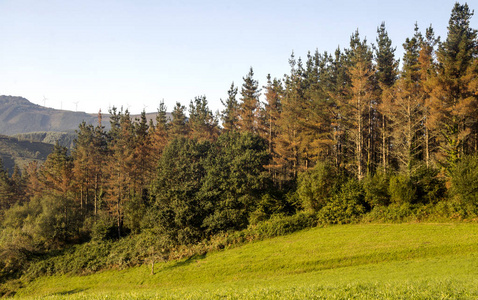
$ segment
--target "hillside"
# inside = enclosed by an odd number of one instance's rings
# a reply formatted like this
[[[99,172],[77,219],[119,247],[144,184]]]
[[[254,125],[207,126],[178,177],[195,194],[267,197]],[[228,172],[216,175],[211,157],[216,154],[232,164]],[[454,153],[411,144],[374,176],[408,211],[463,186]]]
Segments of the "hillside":
[[[98,125],[98,118],[97,114],[90,114],[83,112],[76,112],[49,108],[34,104],[22,97],[8,96],[3,96],[0,96],[0,134],[11,135],[30,133],[63,132],[67,139],[71,139],[71,135],[77,130],[80,123],[84,121],[88,124]],[[19,139],[41,142],[50,142],[52,136],[41,136],[37,135],[23,136],[19,135]],[[107,131],[109,128],[109,115],[105,113],[102,117],[102,124]],[[147,113],[147,119],[155,121],[156,113]],[[131,115],[131,119],[139,118],[139,115]],[[63,145],[67,146],[68,142],[67,140]]]
[[[0,96],[0,134],[8,135],[12,135],[20,133],[47,131],[57,131],[61,132],[70,131],[74,131],[82,121],[92,124],[96,124],[97,120],[97,116],[81,112],[77,112],[62,110],[58,110],[44,107],[32,103],[26,99],[21,97],[5,96]]]
[[[45,143],[25,141],[19,141],[17,138],[0,135],[0,156],[2,160],[4,167],[11,172],[12,172],[15,164],[19,166],[22,170],[29,162],[36,161],[42,162],[46,160],[47,156],[51,153],[53,149],[53,145]]]
[[[74,132],[61,132],[49,131],[47,132],[36,132],[22,133],[13,135],[13,137],[18,139],[20,141],[39,142],[54,145],[57,141],[59,145],[66,147],[70,149],[74,146],[74,141],[78,135]]]
[[[239,247],[197,256],[184,260],[157,264],[153,276],[149,264],[134,268],[107,271],[87,276],[59,276],[38,278],[18,291],[17,297],[35,299],[47,296],[51,299],[232,299],[431,299],[476,299],[478,295],[478,244],[478,226],[474,224],[380,224],[346,225],[310,229],[293,234],[253,243]]]

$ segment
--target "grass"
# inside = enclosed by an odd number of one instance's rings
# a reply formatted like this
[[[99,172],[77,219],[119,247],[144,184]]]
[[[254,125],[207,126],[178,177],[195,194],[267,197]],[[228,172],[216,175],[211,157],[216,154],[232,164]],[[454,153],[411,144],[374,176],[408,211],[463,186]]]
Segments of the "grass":
[[[378,224],[333,226],[324,228],[316,228],[281,237],[271,239],[180,261],[157,264],[153,276],[149,265],[119,271],[111,270],[88,276],[59,276],[38,278],[19,291],[16,297],[31,299],[245,299],[461,299],[478,298],[478,225],[462,223],[458,224],[398,224],[388,225]]]

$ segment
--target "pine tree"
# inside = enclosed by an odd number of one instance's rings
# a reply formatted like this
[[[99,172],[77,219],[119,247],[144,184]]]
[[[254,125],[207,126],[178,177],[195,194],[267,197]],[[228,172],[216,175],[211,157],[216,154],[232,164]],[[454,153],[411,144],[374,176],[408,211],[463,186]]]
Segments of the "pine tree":
[[[415,28],[415,36],[411,39],[407,39],[403,46],[405,50],[403,68],[401,76],[395,86],[393,103],[391,103],[392,108],[392,112],[388,115],[393,127],[393,144],[394,156],[398,161],[399,167],[403,170],[408,172],[412,171],[413,163],[420,158],[422,146],[423,130],[423,105],[420,94],[419,75],[419,60],[420,42],[422,38],[417,26]]]
[[[302,81],[302,77],[303,67],[300,59],[297,61],[292,53],[289,63],[291,67],[291,74],[285,77],[284,84],[284,95],[281,102],[281,117],[278,122],[280,128],[276,145],[276,151],[278,155],[274,157],[276,165],[282,169],[282,174],[281,183],[291,179],[295,179],[298,173],[300,161],[299,153],[300,141],[300,133],[301,129],[299,121],[300,115],[304,112],[301,108],[301,104],[304,100],[303,96]]]
[[[422,109],[423,119],[423,159],[425,162],[428,169],[434,161],[432,155],[436,152],[437,148],[436,138],[438,134],[435,126],[433,126],[437,119],[433,120],[433,113],[433,103],[430,95],[437,80],[435,54],[435,47],[440,39],[435,38],[433,29],[431,26],[426,29],[426,34],[421,40],[420,50],[418,60],[419,67],[420,101],[423,107]]]
[[[190,102],[189,111],[189,120],[190,134],[191,138],[201,141],[207,140],[212,141],[216,139],[219,133],[218,122],[216,118],[208,107],[208,102],[205,96],[195,97],[195,99]]]
[[[477,30],[470,28],[470,20],[473,15],[467,4],[461,5],[457,2],[453,8],[449,22],[447,38],[444,42],[440,44],[437,53],[437,58],[439,63],[438,72],[437,83],[433,90],[432,94],[433,100],[437,102],[442,108],[440,112],[440,126],[443,139],[442,146],[445,157],[445,163],[449,171],[466,152],[467,145],[471,141],[470,134],[476,123],[476,118],[474,118],[472,113],[477,101],[476,95],[469,88],[469,82],[476,76],[470,76],[470,74],[477,75],[476,70],[471,70],[474,65],[474,60],[478,54],[477,35]]]
[[[381,144],[381,164],[384,171],[386,171],[389,152],[391,131],[389,127],[389,121],[387,118],[388,107],[384,103],[384,98],[388,97],[391,92],[390,90],[395,83],[398,76],[398,66],[399,62],[395,59],[395,52],[396,48],[392,47],[392,42],[387,33],[384,21],[377,30],[378,36],[376,40],[377,44],[375,48],[376,73],[376,77],[378,84],[378,98],[380,102],[377,107],[379,114],[378,118],[381,122],[380,126]],[[382,111],[383,108],[386,112]]]
[[[162,100],[158,108],[158,112],[156,118],[156,124],[153,129],[151,133],[151,142],[152,146],[151,165],[156,167],[161,156],[164,148],[165,148],[168,142],[169,136],[169,127],[170,123],[168,123],[167,114],[167,108]]]
[[[177,101],[176,105],[173,110],[172,115],[172,119],[170,123],[169,129],[169,133],[172,139],[177,138],[178,138],[187,136],[189,132],[188,121],[186,116],[185,113],[186,108],[178,102]]]
[[[232,131],[238,129],[238,122],[239,104],[236,98],[238,92],[238,88],[234,86],[234,81],[228,91],[228,97],[224,102],[221,98],[221,104],[225,107],[223,111],[221,111],[221,115],[222,125],[225,131]]]
[[[117,115],[119,120],[115,120],[111,128],[109,134],[110,137],[116,137],[110,141],[108,149],[110,153],[108,157],[107,166],[107,193],[105,199],[107,202],[107,209],[112,216],[116,219],[118,237],[121,237],[123,230],[125,203],[134,196],[134,189],[137,179],[132,176],[136,173],[137,166],[134,163],[134,129],[129,112],[127,110],[123,113],[120,111]]]
[[[347,130],[350,136],[349,140],[355,148],[354,154],[355,158],[354,164],[357,177],[360,181],[364,176],[366,171],[370,171],[370,151],[372,151],[371,145],[367,142],[370,138],[370,115],[373,108],[374,92],[375,87],[374,82],[374,71],[372,63],[372,52],[366,42],[366,40],[361,41],[358,30],[352,35],[350,45],[351,47],[348,53],[351,65],[348,70],[351,84],[349,91],[349,96],[344,113],[345,118],[348,119]]]
[[[347,128],[347,124],[343,110],[346,110],[348,93],[350,82],[349,75],[347,69],[348,62],[345,54],[338,48],[335,52],[333,58],[329,57],[330,62],[328,81],[326,91],[326,96],[330,98],[332,103],[332,106],[330,110],[333,141],[332,156],[336,167],[345,167],[347,163],[347,155],[350,150],[347,143],[348,135],[346,130]]]
[[[244,82],[241,89],[241,102],[239,105],[239,115],[238,126],[241,131],[253,133],[258,133],[259,120],[260,108],[260,104],[259,100],[260,90],[258,87],[258,82],[253,78],[254,74],[252,67],[246,77],[243,78]]]

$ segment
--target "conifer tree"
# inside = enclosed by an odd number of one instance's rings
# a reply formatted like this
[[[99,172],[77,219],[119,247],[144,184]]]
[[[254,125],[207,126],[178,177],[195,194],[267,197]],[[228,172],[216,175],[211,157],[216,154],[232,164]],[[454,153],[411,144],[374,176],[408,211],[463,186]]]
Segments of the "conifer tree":
[[[389,96],[391,92],[390,90],[395,83],[398,76],[398,66],[399,62],[395,59],[395,52],[396,48],[392,47],[392,42],[387,33],[384,21],[377,30],[378,36],[376,40],[377,44],[375,48],[376,73],[376,77],[378,84],[378,94],[379,103],[377,108],[379,113],[380,126],[381,144],[381,163],[383,170],[386,170],[389,152],[391,131],[389,127],[389,121],[387,118],[387,112],[390,110],[384,102],[384,98]]]
[[[291,67],[291,74],[285,77],[284,83],[285,85],[283,98],[281,102],[281,117],[278,123],[280,130],[277,140],[276,149],[277,154],[275,164],[282,169],[283,176],[280,181],[285,181],[296,178],[299,169],[300,157],[299,159],[300,133],[299,114],[304,113],[301,109],[301,102],[303,102],[302,75],[303,69],[301,60],[296,60],[292,53],[289,63]]]
[[[156,119],[156,124],[153,129],[151,133],[152,152],[151,159],[151,165],[156,167],[161,156],[164,148],[167,144],[169,137],[169,125],[167,115],[167,108],[162,100],[159,105],[157,114]]]
[[[212,141],[216,139],[219,133],[218,122],[216,118],[208,107],[208,102],[205,96],[195,97],[195,99],[190,102],[189,111],[189,120],[190,134],[191,138],[201,141],[207,140]]]
[[[332,153],[333,160],[336,167],[344,167],[347,162],[347,155],[349,151],[347,142],[348,136],[346,129],[347,124],[344,113],[341,111],[345,110],[346,106],[350,81],[347,69],[348,62],[345,54],[338,47],[334,54],[334,58],[330,57],[330,66],[328,72],[328,81],[326,89],[326,96],[330,98],[332,103],[332,106],[330,110],[333,142]]]
[[[137,167],[134,164],[134,129],[129,112],[127,110],[123,113],[120,111],[117,115],[119,120],[111,121],[119,124],[112,123],[111,129],[108,135],[116,137],[110,142],[109,149],[110,153],[108,157],[107,168],[107,192],[106,199],[109,213],[116,219],[116,225],[119,238],[121,237],[123,229],[125,203],[134,196],[134,187],[137,179],[132,177]]]
[[[428,169],[434,160],[431,155],[437,151],[436,137],[438,136],[437,128],[432,125],[438,123],[433,118],[438,116],[432,115],[433,107],[432,109],[433,103],[430,95],[437,80],[435,54],[435,47],[440,39],[435,38],[433,29],[431,26],[426,29],[426,34],[421,40],[420,50],[418,60],[419,67],[420,101],[423,107],[422,109],[423,119],[423,159],[425,162]]]
[[[238,125],[241,131],[253,133],[258,133],[259,120],[260,108],[260,104],[259,100],[260,90],[258,87],[258,82],[253,78],[254,74],[252,66],[249,72],[246,77],[243,78],[244,82],[241,89],[241,101],[239,105],[239,114]]]
[[[264,112],[261,127],[262,136],[268,141],[268,151],[272,158],[271,163],[268,167],[270,173],[274,169],[274,174],[273,178],[276,178],[277,168],[274,162],[277,160],[276,145],[276,140],[279,133],[279,127],[278,123],[280,118],[281,110],[281,101],[283,90],[281,82],[275,78],[272,81],[270,74],[267,75],[267,85],[264,87],[265,91],[265,95]]]
[[[398,161],[400,168],[404,171],[411,172],[413,162],[419,159],[422,146],[423,130],[423,104],[420,97],[419,72],[419,60],[420,42],[422,38],[416,25],[414,37],[405,41],[404,46],[405,51],[403,68],[401,78],[397,81],[394,92],[395,96],[392,104],[392,111],[389,117],[391,120],[394,131],[393,139],[395,157]]]
[[[440,129],[443,139],[442,146],[444,151],[446,168],[450,170],[455,164],[466,152],[467,144],[472,143],[470,134],[476,123],[476,118],[473,117],[473,110],[476,105],[477,98],[473,91],[469,90],[469,82],[477,75],[476,70],[472,70],[478,52],[477,37],[477,30],[470,28],[470,20],[473,15],[467,4],[462,5],[457,2],[453,8],[449,21],[447,37],[445,41],[440,44],[437,52],[438,66],[438,72],[437,83],[433,90],[432,94],[433,100],[437,102],[440,109]]]
[[[221,102],[225,109],[221,111],[222,128],[223,127],[225,131],[232,131],[238,129],[238,122],[239,104],[236,98],[238,92],[238,88],[234,86],[234,81],[228,91],[228,97],[224,102],[221,98]]]
[[[348,70],[350,79],[349,97],[344,114],[348,121],[347,131],[350,136],[350,141],[354,147],[354,154],[355,158],[354,162],[356,175],[359,180],[363,178],[367,171],[370,171],[371,165],[370,157],[371,145],[367,142],[370,138],[370,115],[373,108],[374,92],[375,87],[374,82],[374,71],[372,63],[372,52],[366,42],[366,40],[361,41],[357,30],[351,37],[350,47],[348,54],[351,64]]]
[[[170,123],[169,129],[169,133],[172,139],[177,138],[184,137],[188,135],[189,131],[188,122],[187,118],[185,114],[186,107],[177,102],[172,112],[172,119]]]

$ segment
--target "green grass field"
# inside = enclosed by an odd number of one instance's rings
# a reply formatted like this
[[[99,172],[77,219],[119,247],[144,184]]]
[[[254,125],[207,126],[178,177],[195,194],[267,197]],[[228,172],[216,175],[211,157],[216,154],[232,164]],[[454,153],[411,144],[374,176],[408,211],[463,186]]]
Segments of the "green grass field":
[[[478,299],[478,224],[461,224],[402,224],[386,225],[378,224],[334,226],[323,228],[316,228],[281,237],[275,238],[180,261],[155,265],[155,274],[151,276],[151,269],[148,265],[124,270],[111,270],[88,276],[60,276],[40,278],[18,291],[16,297],[31,299],[227,299]]]

